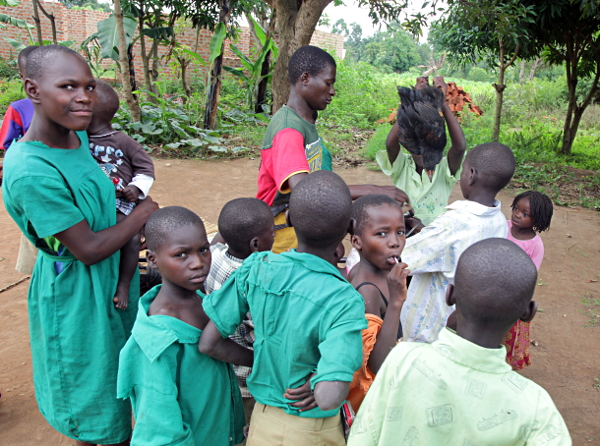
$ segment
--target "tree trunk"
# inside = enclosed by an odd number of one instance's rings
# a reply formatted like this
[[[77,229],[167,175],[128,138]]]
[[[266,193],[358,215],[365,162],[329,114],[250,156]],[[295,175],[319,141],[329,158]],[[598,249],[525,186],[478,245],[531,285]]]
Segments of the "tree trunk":
[[[565,64],[568,87],[569,99],[567,113],[563,130],[563,139],[560,154],[571,155],[572,146],[583,114],[591,102],[597,91],[600,78],[600,49],[597,53],[596,64],[596,72],[590,89],[584,100],[581,104],[577,104],[578,67],[580,59],[576,51],[567,43],[567,59]]]
[[[127,45],[126,44],[125,33],[123,21],[123,12],[122,12],[120,0],[114,0],[114,14],[116,20],[119,44],[119,62],[121,66],[121,76],[124,95],[132,116],[133,122],[139,122],[141,119],[141,110],[138,102],[132,92],[132,88],[130,75],[131,69],[129,62]]]
[[[540,58],[536,58],[533,63],[530,72],[528,76],[528,80],[529,82],[533,81],[533,80],[538,68],[543,64],[543,60]]]
[[[505,63],[505,47],[501,35],[498,35],[500,55],[498,82],[493,85],[496,90],[497,95],[496,102],[496,107],[494,121],[494,125],[492,137],[492,142],[498,142],[499,138],[501,121],[503,102],[503,92],[507,86],[504,83],[505,70],[512,65],[518,56],[520,47],[518,44],[513,55],[509,61]]]
[[[521,63],[519,75],[519,82],[520,84],[524,84],[525,82],[525,60],[521,60]]]
[[[265,56],[261,70],[261,76],[262,78],[258,86],[256,99],[255,106],[255,113],[260,113],[264,112],[263,105],[266,101],[266,95],[268,84],[269,79],[266,77],[269,71],[271,60],[271,55],[272,51],[268,51],[270,52]],[[273,37],[276,18],[276,11],[277,10],[273,9],[271,16],[269,25],[267,33],[267,38]]]
[[[191,90],[187,81],[187,68],[190,62],[190,60],[183,57],[178,57],[177,59],[180,64],[181,68],[181,76],[182,86],[184,90],[185,96],[183,99],[185,104],[186,100],[191,97]]]
[[[41,26],[41,22],[39,17],[38,6],[38,0],[32,0],[33,14],[33,19],[35,24],[38,43],[39,47],[44,45],[43,40]]]
[[[272,86],[273,100],[272,113],[274,113],[286,103],[289,96],[290,87],[288,76],[288,63],[291,56],[299,47],[309,44],[323,9],[334,0],[307,0],[303,3],[296,0],[276,0],[277,20],[277,25],[279,33],[279,55],[274,68]]]
[[[53,44],[58,44],[57,38],[56,25],[55,17],[53,13],[48,13],[39,2],[37,2],[40,9],[45,16],[50,20],[52,37]]]
[[[224,41],[219,56],[216,57],[211,68],[210,75],[210,83],[208,86],[207,102],[205,110],[204,122],[203,124],[205,129],[215,129],[216,117],[218,109],[218,105],[222,83],[221,75],[224,52]],[[220,0],[220,13],[219,22],[223,23],[227,26],[231,10],[230,7],[229,0]]]
[[[139,22],[138,28],[139,28],[140,45],[140,49],[142,61],[144,78],[145,87],[147,91],[152,91],[152,85],[150,77],[150,73],[148,55],[146,51],[146,46],[145,37],[143,33],[144,27],[145,14],[144,7],[144,2],[140,0],[140,17],[138,18]]]

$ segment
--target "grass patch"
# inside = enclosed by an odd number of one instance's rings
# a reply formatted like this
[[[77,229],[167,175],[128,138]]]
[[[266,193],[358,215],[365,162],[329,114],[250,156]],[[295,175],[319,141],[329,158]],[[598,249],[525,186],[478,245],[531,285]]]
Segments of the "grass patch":
[[[391,128],[389,124],[384,124],[379,126],[378,126],[375,132],[372,136],[366,143],[364,149],[360,152],[364,157],[370,160],[375,160],[376,154],[378,151],[386,149],[386,142],[387,136]]]
[[[600,325],[600,298],[595,298],[588,292],[581,300],[586,310],[582,311],[589,319],[585,327],[595,327]]]

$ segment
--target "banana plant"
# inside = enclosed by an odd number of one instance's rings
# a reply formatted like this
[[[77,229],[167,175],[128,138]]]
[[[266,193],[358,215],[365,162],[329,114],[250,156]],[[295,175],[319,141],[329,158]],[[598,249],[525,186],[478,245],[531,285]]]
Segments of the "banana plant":
[[[263,75],[263,65],[266,58],[271,51],[273,54],[273,59],[277,59],[278,50],[273,39],[268,35],[258,22],[251,18],[255,32],[262,45],[262,49],[254,62],[240,50],[236,45],[230,44],[231,50],[238,58],[245,70],[241,70],[233,67],[224,66],[223,69],[237,77],[242,81],[246,89],[246,98],[248,109],[257,109],[256,105],[259,85],[263,79],[272,77],[272,67],[269,67],[269,71]]]

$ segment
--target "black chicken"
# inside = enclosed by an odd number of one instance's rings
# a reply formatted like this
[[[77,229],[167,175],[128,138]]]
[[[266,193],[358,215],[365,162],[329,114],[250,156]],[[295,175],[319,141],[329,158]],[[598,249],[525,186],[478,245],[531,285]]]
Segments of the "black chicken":
[[[431,181],[436,166],[441,160],[446,143],[446,136],[445,121],[441,114],[442,108],[445,101],[443,92],[438,88],[427,85],[420,85],[418,89],[403,87],[397,87],[401,100],[401,106],[398,111],[397,120],[399,141],[411,154],[421,155],[424,169]]]

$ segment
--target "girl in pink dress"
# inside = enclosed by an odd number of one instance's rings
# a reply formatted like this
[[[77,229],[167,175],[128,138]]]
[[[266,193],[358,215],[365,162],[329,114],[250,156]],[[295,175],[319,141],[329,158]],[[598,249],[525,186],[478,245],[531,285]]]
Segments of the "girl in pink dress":
[[[509,228],[507,238],[517,244],[530,256],[539,271],[544,255],[544,247],[541,237],[537,234],[549,229],[553,213],[553,204],[549,197],[539,192],[533,191],[527,191],[517,195],[512,204],[512,218],[507,222]],[[530,336],[530,323],[518,320],[503,340],[503,344],[507,349],[507,362],[516,370],[522,369],[531,364],[529,352]]]

